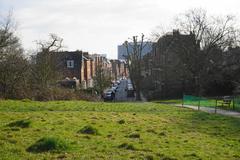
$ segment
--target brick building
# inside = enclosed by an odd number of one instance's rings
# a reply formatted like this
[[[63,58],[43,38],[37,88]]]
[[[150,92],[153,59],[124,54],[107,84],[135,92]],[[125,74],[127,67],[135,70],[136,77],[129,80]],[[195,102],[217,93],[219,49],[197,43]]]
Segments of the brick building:
[[[70,52],[68,51],[64,51],[62,52],[58,52],[51,55],[54,55],[56,62],[55,60],[56,65],[62,76],[62,78],[67,78],[65,77],[71,78],[75,77],[80,80],[83,79],[83,75],[81,73],[81,69],[83,64],[82,61],[83,58],[82,51],[74,51]]]
[[[71,79],[75,78],[79,81],[82,88],[84,89],[88,88],[93,87],[93,76],[94,78],[96,72],[96,68],[98,65],[102,65],[107,74],[111,74],[111,64],[107,59],[105,55],[95,54],[92,55],[87,52],[77,51],[65,51],[61,52],[58,52],[51,55],[54,55],[55,62],[58,69],[62,76],[62,80],[66,78]]]
[[[118,78],[128,77],[128,69],[125,61],[123,60],[109,60],[111,61],[112,73],[112,78],[115,80],[120,79]]]
[[[169,33],[159,38],[157,42],[153,44],[152,48],[153,48],[152,52],[147,55],[143,58],[143,73],[142,71],[143,76],[148,78],[149,83],[153,89],[151,94],[151,98],[166,98],[181,97],[184,91],[187,91],[191,86],[189,75],[186,71],[183,64],[181,60],[181,55],[183,54],[183,50],[179,49],[179,45],[188,47],[189,48],[196,46],[195,36],[191,33],[186,35],[184,34],[180,34],[178,30],[175,30],[171,33]]]

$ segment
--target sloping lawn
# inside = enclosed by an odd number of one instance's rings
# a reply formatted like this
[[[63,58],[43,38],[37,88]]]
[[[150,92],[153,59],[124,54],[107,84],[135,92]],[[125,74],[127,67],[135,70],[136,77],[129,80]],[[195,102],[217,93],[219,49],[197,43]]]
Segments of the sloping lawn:
[[[161,159],[165,160],[182,159],[214,159],[219,160],[224,159],[229,160],[240,159],[240,119],[205,113],[177,107],[155,103],[104,103],[77,101],[31,102],[33,101],[15,101],[8,100],[0,102],[0,159],[18,160],[19,159],[89,159]]]

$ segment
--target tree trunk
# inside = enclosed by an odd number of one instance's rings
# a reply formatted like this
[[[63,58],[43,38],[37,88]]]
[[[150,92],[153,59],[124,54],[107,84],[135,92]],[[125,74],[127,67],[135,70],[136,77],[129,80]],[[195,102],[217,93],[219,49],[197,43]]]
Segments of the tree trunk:
[[[136,99],[137,101],[141,101],[141,94],[140,90],[137,89],[136,92]]]
[[[136,83],[136,99],[137,101],[141,101],[141,90],[140,87],[141,89],[140,84],[140,80],[138,79]]]

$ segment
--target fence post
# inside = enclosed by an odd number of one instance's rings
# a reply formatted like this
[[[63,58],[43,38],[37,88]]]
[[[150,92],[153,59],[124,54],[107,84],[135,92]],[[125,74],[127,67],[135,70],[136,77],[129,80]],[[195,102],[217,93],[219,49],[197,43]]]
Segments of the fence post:
[[[216,98],[215,107],[215,115],[217,112],[217,100]]]
[[[200,110],[200,99],[202,98],[198,97],[199,98],[198,103],[198,110]]]
[[[233,110],[235,110],[235,96],[233,96]]]
[[[184,96],[183,94],[182,103],[182,108],[184,104]]]

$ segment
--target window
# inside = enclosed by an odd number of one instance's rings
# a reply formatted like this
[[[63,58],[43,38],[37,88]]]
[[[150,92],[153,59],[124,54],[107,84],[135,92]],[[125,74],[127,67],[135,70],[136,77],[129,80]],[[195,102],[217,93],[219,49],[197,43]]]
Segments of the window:
[[[74,60],[67,60],[67,68],[74,68]]]

